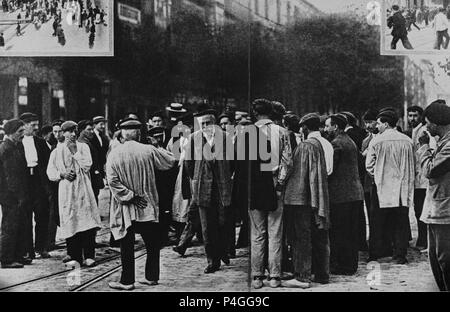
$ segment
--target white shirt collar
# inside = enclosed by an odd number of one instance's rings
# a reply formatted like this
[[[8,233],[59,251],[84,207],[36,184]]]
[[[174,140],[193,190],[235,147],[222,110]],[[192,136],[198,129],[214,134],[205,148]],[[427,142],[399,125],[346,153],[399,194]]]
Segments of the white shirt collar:
[[[313,131],[309,133],[308,134],[308,139],[311,138],[322,138],[320,131]]]

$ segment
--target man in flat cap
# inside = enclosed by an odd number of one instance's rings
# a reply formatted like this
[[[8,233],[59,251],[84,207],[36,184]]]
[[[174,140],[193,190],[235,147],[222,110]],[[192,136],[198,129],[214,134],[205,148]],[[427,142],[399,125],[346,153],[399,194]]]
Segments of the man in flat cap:
[[[334,150],[333,159],[334,159],[333,172],[329,177],[328,182],[330,201],[330,217],[332,226],[330,232],[330,269],[331,273],[341,275],[352,275],[356,273],[358,267],[359,227],[359,218],[361,207],[363,207],[363,190],[358,171],[358,157],[359,151],[356,145],[345,131],[347,124],[347,118],[342,114],[336,114],[330,116],[326,121],[326,130]]]
[[[26,245],[25,234],[27,202],[29,201],[28,182],[28,175],[26,161],[23,147],[20,143],[24,134],[24,127],[23,122],[17,119],[6,121],[4,128],[6,135],[5,141],[0,146],[0,202],[2,210],[1,239],[1,251],[0,259],[2,268],[23,268],[23,264],[30,264],[32,260],[24,258],[26,251]]]
[[[395,129],[398,119],[395,112],[387,110],[377,115],[377,128],[380,134],[370,142],[366,158],[366,170],[374,179],[378,197],[378,203],[371,203],[371,222],[369,242],[369,261],[391,255],[395,264],[407,264],[406,258],[409,236],[409,207],[413,207],[414,182],[415,176],[413,143],[410,138]],[[390,244],[389,235],[393,241],[393,250]]]
[[[49,161],[50,153],[46,143],[43,139],[37,136],[39,129],[39,121],[38,116],[32,113],[24,113],[19,117],[24,123],[24,136],[22,142],[24,149],[27,162],[28,180],[31,199],[27,219],[27,247],[30,258],[35,258],[35,252],[42,258],[49,258],[48,250],[49,248],[49,230],[50,206],[49,202],[50,194],[50,182],[46,174],[46,169]],[[33,245],[33,229],[32,220],[34,212],[35,226],[34,231],[35,241]]]
[[[429,186],[427,190],[423,211],[421,216],[421,220],[428,225],[428,249],[431,268],[437,284],[441,291],[450,291],[450,179],[450,108],[443,102],[436,101],[431,104],[425,109],[424,116],[428,132],[425,132],[420,139],[421,146],[417,154],[419,155],[424,175],[429,181]],[[432,136],[439,136],[436,150],[431,149],[429,143]]]
[[[285,282],[286,287],[309,288],[311,280],[321,283],[328,283],[329,277],[329,242],[328,231],[330,223],[329,217],[328,176],[324,150],[319,134],[320,118],[318,114],[308,114],[302,118],[300,122],[305,139],[295,150],[293,158],[293,166],[288,179],[284,198],[285,208],[285,223],[288,242],[292,249],[292,255],[294,279]],[[327,147],[333,149],[329,141]]]
[[[92,160],[88,144],[77,141],[77,124],[72,121],[66,121],[61,126],[65,139],[64,143],[58,145],[51,154],[47,170],[47,174],[50,180],[59,182],[59,198],[60,234],[66,240],[67,246],[67,264],[72,267],[74,266],[78,267],[84,264],[89,267],[95,266],[95,241],[96,231],[101,228],[100,214],[92,187],[89,172],[92,165]]]
[[[107,179],[113,196],[110,214],[110,221],[111,231],[115,239],[120,241],[122,268],[121,281],[108,283],[111,288],[121,290],[134,290],[135,276],[134,249],[135,233],[139,233],[143,238],[147,252],[147,257],[145,269],[145,278],[139,280],[139,282],[150,286],[158,284],[160,272],[160,253],[161,237],[159,200],[155,182],[155,170],[167,170],[173,167],[175,160],[172,154],[161,148],[139,143],[142,124],[137,120],[123,120],[119,125],[124,142],[113,149],[109,153],[106,167]]]

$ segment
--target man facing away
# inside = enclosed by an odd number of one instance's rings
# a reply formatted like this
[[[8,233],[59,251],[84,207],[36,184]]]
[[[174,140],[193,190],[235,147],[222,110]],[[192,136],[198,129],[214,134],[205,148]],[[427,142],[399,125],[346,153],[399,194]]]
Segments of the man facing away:
[[[115,239],[120,241],[122,268],[122,274],[119,282],[112,282],[108,284],[112,289],[127,290],[134,290],[135,276],[134,245],[135,233],[139,233],[143,238],[147,252],[147,257],[145,269],[145,277],[138,282],[148,285],[158,285],[160,270],[160,255],[161,233],[159,222],[158,196],[155,183],[155,169],[167,170],[173,167],[175,160],[172,154],[161,148],[156,148],[151,145],[139,144],[141,124],[138,120],[126,119],[119,124],[124,141],[109,152],[106,168],[107,178],[115,203],[111,205],[110,218],[111,231]]]
[[[378,196],[378,206],[373,209],[371,217],[371,227],[369,243],[369,260],[376,260],[384,256],[385,251],[392,255],[395,264],[407,264],[406,258],[409,236],[409,223],[408,219],[409,209],[413,204],[414,182],[415,177],[413,144],[410,138],[395,129],[398,118],[395,112],[387,110],[380,113],[377,117],[377,127],[380,134],[371,141],[369,145],[366,160],[366,170],[374,179]],[[384,235],[391,228],[393,232],[393,246],[384,246]]]
[[[432,271],[438,286],[441,291],[450,291],[450,184],[450,108],[446,105],[444,101],[435,101],[425,109],[424,116],[429,134],[425,132],[420,139],[421,146],[418,152],[421,161],[423,173],[429,180],[429,186],[427,190],[424,206],[421,218],[422,221],[428,224],[428,241],[429,259]],[[436,150],[431,149],[429,144],[431,136],[439,136]]]
[[[435,17],[433,24],[437,37],[437,49],[440,50],[442,45],[444,49],[447,49],[449,44],[450,38],[449,33],[448,35],[449,22],[447,17],[445,13],[444,14],[445,10],[444,8],[439,8],[439,12]]]
[[[308,114],[301,119],[302,132],[307,138],[296,147],[293,159],[293,168],[289,171],[284,200],[288,243],[292,246],[292,257],[294,273],[294,279],[285,282],[285,286],[289,287],[304,288],[310,287],[311,280],[321,283],[329,283],[329,265],[330,249],[328,232],[329,224],[329,204],[327,174],[327,169],[324,150],[321,140],[319,129],[320,125],[320,117],[316,114]],[[333,150],[331,145],[328,141],[329,149]]]
[[[414,49],[408,39],[408,34],[406,26],[406,20],[400,11],[398,5],[393,5],[392,8],[394,14],[388,18],[387,25],[389,28],[393,28],[391,33],[393,37],[391,44],[391,49],[395,51],[398,40],[401,40],[403,45],[405,49]]]

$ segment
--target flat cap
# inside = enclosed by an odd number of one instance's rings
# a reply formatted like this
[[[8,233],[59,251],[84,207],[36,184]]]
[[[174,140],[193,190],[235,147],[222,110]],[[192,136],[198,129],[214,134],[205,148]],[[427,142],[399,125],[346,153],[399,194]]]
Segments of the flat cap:
[[[393,120],[395,122],[399,121],[398,120],[398,114],[397,116],[396,112],[390,110],[387,110],[380,112],[377,117],[377,119],[380,118],[387,118]]]
[[[143,124],[139,121],[135,119],[131,118],[127,118],[119,122],[118,127],[120,129],[141,129],[142,125]]]
[[[347,117],[343,114],[339,113],[332,115],[329,117],[337,124],[340,129],[344,129],[348,123]]]
[[[285,106],[281,103],[277,101],[272,101],[272,105],[273,115],[277,117],[281,117],[285,115],[286,114],[286,110]]]
[[[157,126],[158,127],[154,127],[148,130],[148,135],[154,137],[163,135],[165,131],[165,128]]]
[[[29,112],[27,112],[20,115],[19,119],[25,123],[29,123],[30,122],[39,120],[38,116],[36,114]]]
[[[376,120],[379,113],[379,111],[374,109],[368,109],[363,116],[363,120],[368,121],[372,121]]]
[[[301,125],[308,121],[313,120],[315,120],[320,123],[320,115],[316,113],[310,113],[308,114],[307,114],[301,118],[299,124]]]
[[[69,131],[71,131],[77,128],[77,123],[73,122],[75,121],[68,121],[64,122],[61,126],[61,130],[64,132]]]
[[[353,113],[346,111],[345,112],[341,112],[341,114],[345,115],[349,124],[352,125],[356,124],[357,119],[356,117]]]
[[[10,135],[16,132],[20,127],[24,125],[24,124],[21,120],[17,119],[11,119],[6,122],[3,127],[6,135]]]

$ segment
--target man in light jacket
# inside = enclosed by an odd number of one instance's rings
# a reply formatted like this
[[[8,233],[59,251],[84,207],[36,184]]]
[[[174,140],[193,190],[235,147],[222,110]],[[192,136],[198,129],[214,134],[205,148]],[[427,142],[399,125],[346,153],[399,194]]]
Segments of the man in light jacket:
[[[408,220],[409,207],[413,207],[414,181],[415,177],[413,143],[410,138],[395,129],[398,118],[395,112],[387,110],[380,113],[377,117],[377,127],[380,134],[370,142],[366,159],[366,169],[369,174],[374,177],[379,202],[379,206],[372,211],[369,244],[369,260],[376,260],[382,257],[384,250],[389,250],[391,246],[383,246],[383,235],[386,229],[392,228],[393,240],[392,261],[397,264],[407,264],[406,257],[409,237]],[[390,221],[393,227],[389,226]]]

